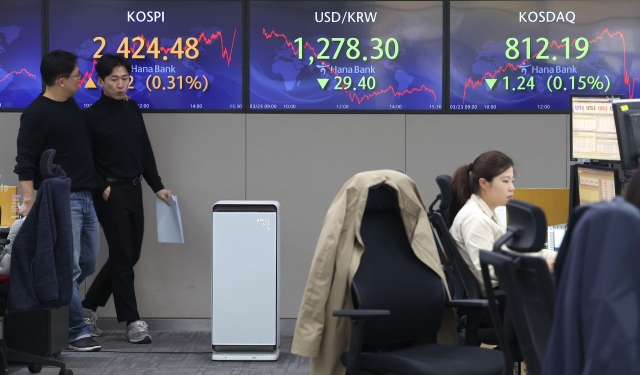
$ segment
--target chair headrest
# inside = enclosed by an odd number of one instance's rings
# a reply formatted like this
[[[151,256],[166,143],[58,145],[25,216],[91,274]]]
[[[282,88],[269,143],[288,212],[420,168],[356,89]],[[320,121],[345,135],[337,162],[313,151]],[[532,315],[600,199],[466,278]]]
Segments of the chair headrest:
[[[542,209],[534,205],[518,200],[512,200],[507,203],[507,210],[509,218],[509,223],[507,232],[511,232],[515,233],[505,243],[509,249],[519,252],[535,252],[540,250],[544,247],[546,239],[547,227],[546,217]]]
[[[440,203],[439,207],[440,211],[448,210],[451,205],[452,201],[451,178],[451,176],[447,175],[440,175],[436,177],[436,182],[440,190]]]
[[[40,162],[40,173],[43,178],[49,178],[55,175],[56,164],[53,164],[53,159],[57,151],[53,149],[49,149],[44,151],[41,157]]]
[[[397,194],[394,189],[383,183],[370,187],[366,204],[365,209],[367,212],[395,210],[399,209]]]

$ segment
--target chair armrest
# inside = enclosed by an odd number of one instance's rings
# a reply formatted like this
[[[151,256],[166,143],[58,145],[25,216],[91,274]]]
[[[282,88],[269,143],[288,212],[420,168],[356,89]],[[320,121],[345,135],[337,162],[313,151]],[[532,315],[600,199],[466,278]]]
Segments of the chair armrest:
[[[484,299],[467,299],[463,300],[455,300],[447,301],[444,305],[451,307],[476,308],[484,308],[489,306],[488,300]]]
[[[337,310],[333,312],[333,316],[340,317],[348,317],[354,319],[369,318],[379,316],[383,316],[390,315],[390,310]]]
[[[451,307],[456,307],[465,309],[466,313],[465,336],[464,345],[474,346],[478,346],[480,343],[478,339],[478,334],[481,315],[489,305],[488,300],[484,299],[466,299],[464,300],[455,300],[447,301],[444,305]]]
[[[370,318],[390,315],[390,310],[353,310],[336,310],[333,312],[333,316],[340,317],[348,317],[351,321],[351,334],[349,351],[347,356],[346,363],[343,363],[347,369],[347,373],[351,375],[366,375],[360,369],[360,357],[364,336],[364,329]]]

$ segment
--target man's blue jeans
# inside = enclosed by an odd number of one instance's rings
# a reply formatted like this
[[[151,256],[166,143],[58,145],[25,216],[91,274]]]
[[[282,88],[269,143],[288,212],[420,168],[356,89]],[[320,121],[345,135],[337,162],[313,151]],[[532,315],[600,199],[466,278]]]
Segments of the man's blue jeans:
[[[72,191],[70,197],[74,257],[73,270],[74,287],[72,300],[69,309],[69,342],[73,342],[79,339],[91,336],[90,329],[84,322],[83,311],[79,291],[79,285],[90,275],[95,271],[100,239],[99,233],[99,225],[93,203],[91,191]]]

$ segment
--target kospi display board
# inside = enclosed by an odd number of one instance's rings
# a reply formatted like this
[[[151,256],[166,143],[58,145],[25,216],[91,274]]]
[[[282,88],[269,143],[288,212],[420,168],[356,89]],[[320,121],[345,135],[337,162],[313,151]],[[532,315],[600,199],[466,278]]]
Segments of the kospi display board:
[[[441,1],[249,1],[250,56],[249,93],[249,110],[270,111],[330,111],[334,112],[357,111],[442,111],[443,19],[443,6]]]
[[[73,52],[79,56],[78,64],[83,74],[80,88],[75,98],[81,107],[88,107],[101,96],[95,64],[103,53],[122,54],[133,64],[128,95],[138,103],[141,109],[156,110],[201,111],[209,110],[242,111],[242,80],[243,16],[242,1],[123,1],[49,0],[49,50],[61,49]]]
[[[26,0],[22,1],[0,1],[0,110],[25,109],[42,91],[42,83],[39,68],[42,55],[42,15],[41,2],[37,0]]]
[[[640,62],[636,60],[640,49],[640,8],[636,1],[461,1],[451,0],[450,16],[450,111],[570,111],[570,94],[622,94],[630,98],[634,97],[635,84],[640,76]]]

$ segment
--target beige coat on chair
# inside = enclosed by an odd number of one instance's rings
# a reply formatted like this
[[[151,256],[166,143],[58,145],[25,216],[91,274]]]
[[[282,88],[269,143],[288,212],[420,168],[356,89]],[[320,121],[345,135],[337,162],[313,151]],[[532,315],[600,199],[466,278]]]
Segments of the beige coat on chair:
[[[338,318],[331,315],[334,310],[353,309],[350,290],[351,282],[357,270],[361,256],[365,249],[360,234],[360,225],[365,207],[369,188],[383,182],[398,192],[399,206],[408,237],[416,256],[434,271],[446,282],[424,205],[414,182],[403,173],[390,170],[380,170],[359,173],[346,182],[332,203],[325,217],[323,227],[316,248],[295,329],[292,348],[292,353],[310,358],[310,371],[312,375],[343,375],[347,372],[340,362],[340,355],[348,350],[350,335],[350,321],[346,318]],[[438,334],[438,344],[457,344],[457,338],[455,318],[452,309],[447,309]]]

